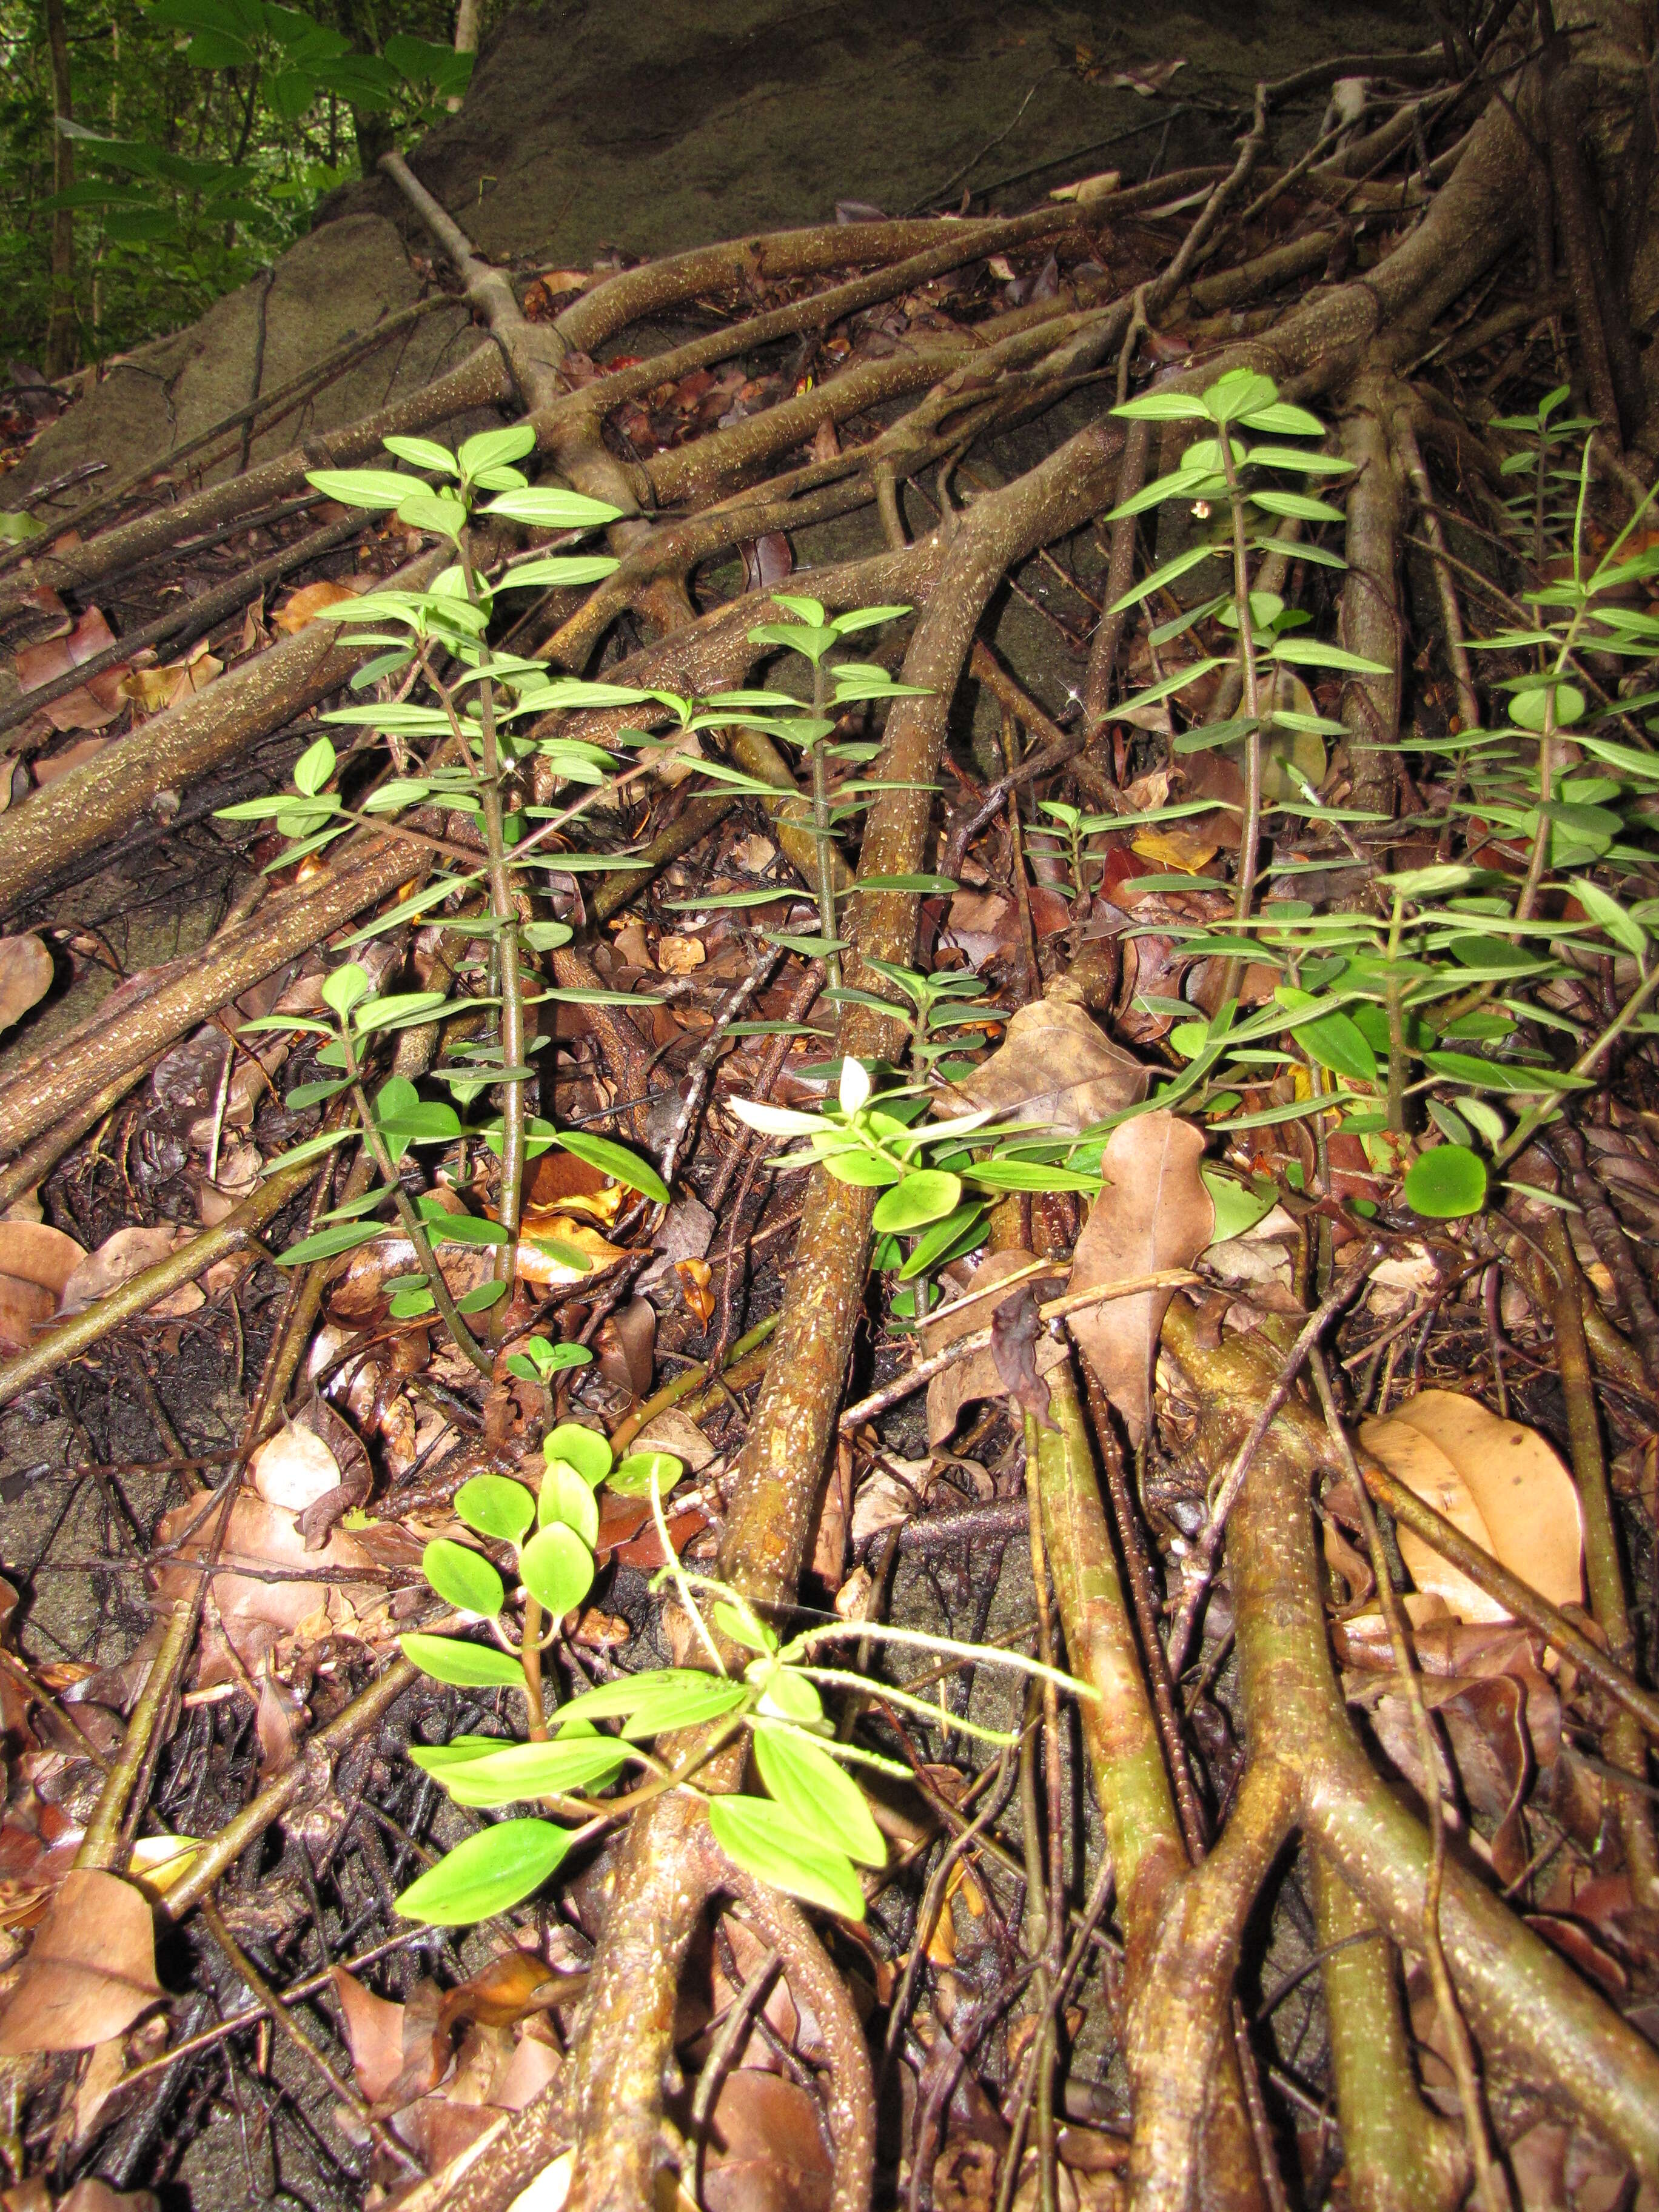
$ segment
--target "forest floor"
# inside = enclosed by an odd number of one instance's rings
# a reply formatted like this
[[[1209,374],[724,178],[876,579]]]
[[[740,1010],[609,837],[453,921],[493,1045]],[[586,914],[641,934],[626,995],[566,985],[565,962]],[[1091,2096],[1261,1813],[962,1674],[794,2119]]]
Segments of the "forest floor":
[[[11,2212],[161,2199],[526,2212],[684,2200],[726,2212],[1293,2203],[1608,2212],[1659,2190],[1659,1860],[1653,1804],[1659,1088],[1653,1063],[1659,531],[1653,526],[1654,26],[1593,40],[1492,7],[1409,55],[1393,11],[1189,8],[1110,40],[1079,9],[760,9],[712,34],[677,15],[512,18],[449,126],[331,214],[390,226],[443,348],[317,413],[356,340],[314,358],[307,449],[289,419],[96,457],[101,385],[36,439],[9,477],[49,526],[4,556],[0,980],[0,2045]],[[626,149],[597,123],[599,85],[641,125]]]

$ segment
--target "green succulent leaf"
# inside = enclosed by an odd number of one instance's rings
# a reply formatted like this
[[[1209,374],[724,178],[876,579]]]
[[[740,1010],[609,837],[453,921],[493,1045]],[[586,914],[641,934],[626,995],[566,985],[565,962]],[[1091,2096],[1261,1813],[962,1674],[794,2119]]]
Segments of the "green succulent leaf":
[[[864,1796],[846,1769],[810,1738],[787,1728],[757,1728],[754,1737],[754,1764],[769,1793],[787,1814],[811,1831],[832,1834],[849,1858],[878,1869],[886,1864],[886,1848]]]
[[[714,1839],[735,1864],[775,1887],[853,1921],[862,1921],[866,1901],[852,1861],[829,1841],[801,1826],[775,1803],[745,1796],[720,1796],[710,1801],[708,1818]]]
[[[447,1539],[434,1539],[425,1547],[422,1561],[422,1573],[437,1595],[457,1609],[485,1618],[494,1618],[500,1613],[506,1595],[501,1576],[492,1564],[475,1551]]]
[[[1420,1153],[1407,1173],[1402,1188],[1406,1202],[1419,1214],[1430,1218],[1457,1218],[1478,1213],[1485,1204],[1488,1182],[1487,1168],[1478,1154],[1462,1144],[1443,1144]]]
[[[557,1621],[580,1605],[592,1586],[595,1567],[592,1550],[574,1528],[559,1522],[542,1528],[525,1547],[520,1556],[520,1572],[525,1586],[551,1620]]]
[[[543,1885],[559,1865],[569,1847],[568,1832],[544,1820],[527,1819],[500,1822],[463,1842],[434,1867],[422,1875],[396,1901],[401,1917],[437,1926],[469,1924],[508,1910]]]
[[[461,1638],[410,1632],[398,1639],[404,1656],[429,1678],[451,1686],[465,1687],[523,1686],[524,1676],[520,1661],[495,1646]]]
[[[516,1545],[536,1518],[536,1502],[525,1485],[504,1477],[486,1474],[471,1478],[455,1492],[454,1510],[465,1525],[483,1535]]]
[[[613,1456],[609,1441],[595,1430],[576,1422],[564,1422],[547,1432],[544,1439],[544,1455],[549,1463],[560,1459],[574,1468],[591,1486],[604,1481],[611,1469]]]

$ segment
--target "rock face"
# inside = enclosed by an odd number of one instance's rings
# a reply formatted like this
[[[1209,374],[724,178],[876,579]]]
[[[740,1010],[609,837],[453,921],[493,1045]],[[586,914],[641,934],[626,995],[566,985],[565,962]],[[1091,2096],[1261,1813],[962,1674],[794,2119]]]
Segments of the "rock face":
[[[1113,166],[1133,179],[1187,161],[1231,158],[1231,100],[1247,115],[1254,82],[1330,54],[1411,46],[1433,33],[1421,9],[1381,0],[1182,0],[1121,26],[1095,6],[1040,0],[656,0],[652,7],[619,8],[599,0],[547,0],[507,15],[482,52],[465,103],[410,156],[414,169],[486,254],[502,261],[587,269],[606,246],[651,256],[755,230],[832,219],[837,202],[864,202],[896,215],[950,204],[966,185],[1007,205],[1031,204],[1054,182]],[[431,251],[389,183],[378,177],[344,189],[319,208],[317,227],[260,279],[218,301],[194,326],[128,356],[43,436],[7,483],[10,500],[94,459],[121,473],[165,460],[179,444],[416,300],[422,287],[410,256]],[[404,330],[252,442],[256,460],[351,420],[450,366],[475,342],[459,311],[442,308]],[[1146,99],[1120,71],[1182,56],[1166,99]],[[65,519],[100,480],[94,477],[41,508],[45,519]]]
[[[422,288],[398,231],[384,216],[365,210],[346,213],[299,241],[261,277],[217,301],[196,324],[125,356],[40,440],[7,483],[10,498],[94,460],[122,475],[148,464],[164,468],[170,453],[259,395],[276,391],[358,334],[366,333],[418,301]],[[399,328],[389,339],[280,420],[261,426],[249,449],[253,462],[289,450],[309,434],[347,423],[453,366],[477,343],[465,312],[448,305]],[[83,498],[100,483],[93,477],[70,495]],[[68,503],[55,499],[42,515],[65,514]],[[232,471],[234,454],[209,477]]]

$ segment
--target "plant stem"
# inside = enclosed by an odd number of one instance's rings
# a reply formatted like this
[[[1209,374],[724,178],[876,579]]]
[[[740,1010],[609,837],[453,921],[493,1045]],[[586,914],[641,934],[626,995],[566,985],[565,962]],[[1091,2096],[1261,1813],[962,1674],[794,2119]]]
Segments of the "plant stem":
[[[817,893],[821,932],[828,945],[836,939],[835,848],[830,825],[825,738],[821,736],[815,738],[811,747],[813,824],[817,860]],[[822,659],[814,664],[812,716],[816,722],[824,719],[826,672]],[[842,981],[839,953],[827,950],[824,956],[830,988],[839,988]]]
[[[1237,617],[1244,713],[1252,723],[1246,742],[1245,787],[1237,887],[1236,917],[1241,925],[1248,921],[1255,899],[1261,827],[1262,768],[1260,681],[1251,617],[1244,507],[1228,424],[1218,425],[1218,441],[1226,477],[1231,514],[1235,603]],[[1243,975],[1243,962],[1236,956],[1228,959],[1223,972],[1220,998],[1222,1005],[1237,994]]]
[[[454,1303],[427,1236],[426,1229],[401,1184],[395,1163],[375,1122],[348,1027],[343,1023],[342,1036],[349,1066],[352,1100],[367,1144],[384,1182],[391,1193],[402,1226],[408,1236],[438,1310],[461,1352],[485,1376],[493,1376],[494,1364],[490,1355],[478,1344]]]
[[[497,1217],[508,1235],[496,1255],[495,1277],[506,1285],[507,1294],[492,1311],[491,1334],[498,1334],[514,1289],[525,1156],[525,1079],[510,1073],[524,1066],[525,1034],[517,908],[514,899],[503,829],[499,750],[494,711],[493,687],[487,677],[477,685],[483,771],[481,789],[492,912],[498,925],[499,984],[501,1004],[501,1048],[506,1078],[501,1086],[502,1121],[501,1189]],[[461,544],[463,573],[470,602],[480,605],[468,533],[463,532]],[[491,658],[488,642],[480,637],[479,666],[487,671]]]

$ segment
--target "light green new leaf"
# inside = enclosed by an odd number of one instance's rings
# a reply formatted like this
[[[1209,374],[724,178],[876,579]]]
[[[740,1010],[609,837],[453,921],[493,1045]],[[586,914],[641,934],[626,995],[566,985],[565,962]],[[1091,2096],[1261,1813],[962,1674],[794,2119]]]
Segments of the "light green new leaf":
[[[491,501],[483,511],[527,525],[558,530],[595,526],[617,520],[619,511],[607,504],[578,493],[547,486],[507,491]]]
[[[525,1485],[501,1476],[486,1474],[472,1477],[460,1486],[454,1497],[455,1511],[465,1525],[481,1534],[516,1545],[536,1517],[536,1502]]]
[[[440,1682],[459,1687],[523,1686],[524,1678],[520,1662],[495,1646],[458,1638],[412,1632],[399,1638],[404,1656],[424,1674]]]
[[[413,466],[449,477],[457,476],[459,472],[454,453],[435,441],[419,437],[398,435],[383,438],[382,443],[386,449]]]
[[[1172,391],[1152,391],[1111,410],[1114,415],[1125,419],[1155,421],[1176,420],[1207,420],[1211,418],[1203,401],[1194,395]]]
[[[591,1549],[574,1529],[560,1522],[541,1529],[525,1547],[520,1557],[520,1573],[526,1587],[551,1620],[557,1621],[580,1605],[593,1583],[594,1563]]]
[[[607,1718],[623,1718],[626,1735],[636,1740],[667,1729],[696,1724],[722,1716],[744,1703],[749,1693],[744,1683],[693,1668],[646,1669],[579,1694],[559,1709],[560,1724],[574,1718],[587,1723]]]
[[[599,1516],[595,1491],[575,1468],[564,1460],[556,1459],[546,1463],[535,1515],[543,1528],[561,1527],[572,1530],[590,1550],[597,1541]]]
[[[1604,929],[1613,940],[1639,960],[1645,956],[1648,940],[1644,928],[1599,885],[1588,878],[1577,878],[1572,880],[1571,890],[1589,917]]]
[[[580,1423],[566,1422],[556,1425],[544,1438],[544,1455],[548,1464],[558,1459],[573,1467],[592,1487],[603,1481],[611,1471],[613,1455],[608,1439],[596,1431]]]
[[[561,1863],[569,1846],[568,1832],[546,1821],[527,1819],[501,1822],[464,1841],[434,1867],[421,1875],[396,1901],[401,1917],[437,1926],[468,1924],[507,1910],[541,1886]]]
[[[962,1182],[959,1176],[938,1170],[921,1170],[908,1175],[876,1202],[872,1224],[879,1234],[902,1234],[921,1228],[951,1212],[961,1201]]]
[[[810,1831],[831,1834],[853,1861],[878,1869],[886,1863],[886,1848],[861,1790],[841,1765],[809,1738],[786,1729],[757,1728],[754,1735],[754,1759],[761,1780],[784,1812]]]
[[[851,1920],[861,1921],[865,1913],[865,1899],[852,1862],[831,1844],[802,1828],[777,1805],[754,1798],[722,1796],[710,1801],[708,1818],[715,1841],[734,1863],[773,1887]]]
[[[370,470],[324,471],[307,471],[307,481],[325,496],[348,506],[368,508],[395,508],[410,493],[423,489],[415,479],[398,472]]]
[[[649,1449],[630,1454],[621,1462],[610,1477],[608,1486],[617,1494],[630,1497],[649,1497],[654,1482],[659,1494],[665,1498],[685,1474],[684,1462],[666,1451]]]
[[[501,1577],[491,1563],[476,1552],[447,1539],[435,1539],[427,1544],[422,1558],[422,1572],[435,1593],[455,1608],[493,1619],[500,1611],[506,1596]]]

